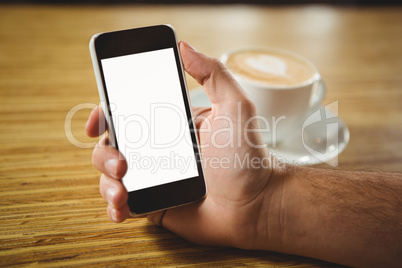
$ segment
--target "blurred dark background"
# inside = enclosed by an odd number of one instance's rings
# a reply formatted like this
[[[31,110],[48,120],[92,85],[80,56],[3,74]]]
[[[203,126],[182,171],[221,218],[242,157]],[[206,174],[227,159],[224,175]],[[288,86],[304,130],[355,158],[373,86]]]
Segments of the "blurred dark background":
[[[0,0],[0,3],[21,4],[19,3],[32,4],[38,3],[41,4],[252,4],[275,5],[293,5],[316,4],[339,5],[361,6],[368,5],[402,5],[402,0],[397,1],[395,0],[7,0]]]

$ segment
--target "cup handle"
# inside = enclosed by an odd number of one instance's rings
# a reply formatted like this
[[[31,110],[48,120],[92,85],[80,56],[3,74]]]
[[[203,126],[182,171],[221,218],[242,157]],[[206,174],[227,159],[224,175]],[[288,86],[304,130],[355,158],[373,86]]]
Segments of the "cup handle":
[[[310,110],[314,110],[318,108],[322,102],[325,96],[326,92],[326,86],[322,78],[320,78],[317,85],[317,89],[315,90],[315,94],[313,94],[310,104]]]

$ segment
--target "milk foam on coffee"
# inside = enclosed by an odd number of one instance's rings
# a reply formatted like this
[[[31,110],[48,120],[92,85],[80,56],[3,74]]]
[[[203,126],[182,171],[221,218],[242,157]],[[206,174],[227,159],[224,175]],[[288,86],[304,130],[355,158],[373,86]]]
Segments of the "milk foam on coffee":
[[[283,53],[272,51],[257,50],[253,51],[241,51],[230,55],[226,62],[226,65],[231,72],[246,79],[269,85],[278,86],[291,86],[300,84],[308,80],[314,76],[316,72],[312,66],[298,57]]]

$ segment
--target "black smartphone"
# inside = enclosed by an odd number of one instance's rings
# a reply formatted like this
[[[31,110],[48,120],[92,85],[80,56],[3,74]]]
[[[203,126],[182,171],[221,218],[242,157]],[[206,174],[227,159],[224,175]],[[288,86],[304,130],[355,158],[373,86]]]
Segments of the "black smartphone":
[[[107,121],[110,143],[123,154],[128,164],[128,170],[123,179],[123,183],[128,192],[128,203],[132,216],[140,215],[198,201],[206,196],[206,186],[201,162],[197,137],[189,103],[189,98],[175,32],[171,25],[159,25],[97,34],[90,40],[90,51],[102,107]]]

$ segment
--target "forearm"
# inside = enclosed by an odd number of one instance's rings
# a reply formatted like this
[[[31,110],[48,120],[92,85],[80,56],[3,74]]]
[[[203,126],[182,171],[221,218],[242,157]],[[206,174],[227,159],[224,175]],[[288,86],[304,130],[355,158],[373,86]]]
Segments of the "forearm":
[[[402,174],[392,174],[353,172],[293,167],[287,173],[278,176],[283,182],[281,191],[280,200],[273,199],[277,204],[271,206],[276,210],[277,224],[270,224],[271,243],[267,243],[267,249],[316,258],[343,264],[355,266],[395,266],[401,262],[402,242]]]

